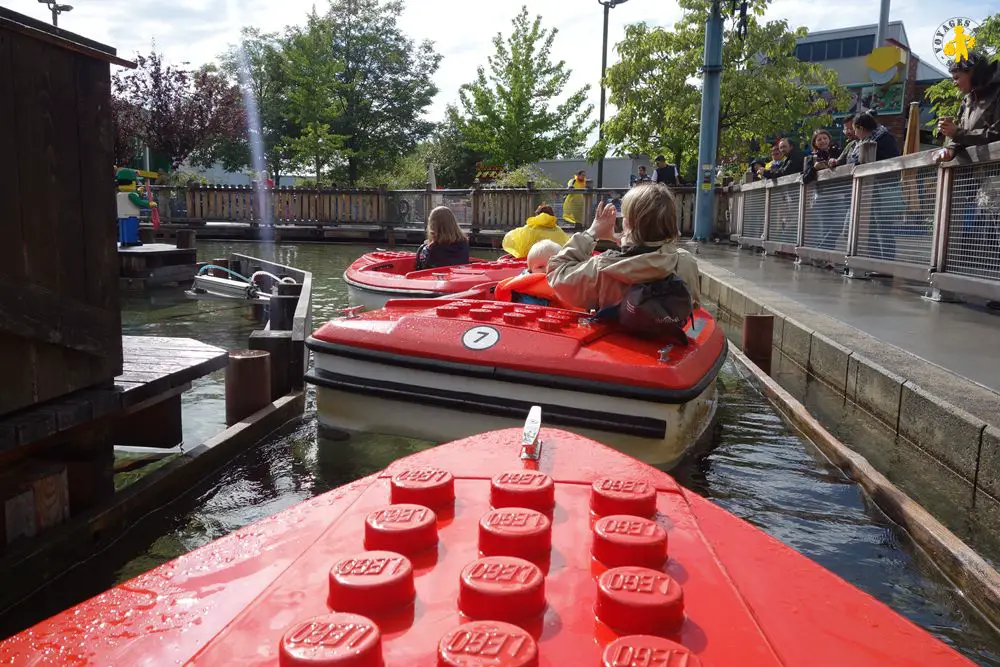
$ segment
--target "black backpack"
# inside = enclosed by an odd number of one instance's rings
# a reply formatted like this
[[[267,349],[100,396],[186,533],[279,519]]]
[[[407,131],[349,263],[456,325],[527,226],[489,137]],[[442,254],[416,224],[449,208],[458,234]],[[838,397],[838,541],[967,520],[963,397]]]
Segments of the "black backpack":
[[[630,334],[644,338],[668,338],[685,345],[689,342],[684,328],[693,317],[693,300],[689,289],[684,281],[677,274],[672,274],[668,278],[650,283],[637,284],[630,287],[618,308],[618,320],[621,327]]]

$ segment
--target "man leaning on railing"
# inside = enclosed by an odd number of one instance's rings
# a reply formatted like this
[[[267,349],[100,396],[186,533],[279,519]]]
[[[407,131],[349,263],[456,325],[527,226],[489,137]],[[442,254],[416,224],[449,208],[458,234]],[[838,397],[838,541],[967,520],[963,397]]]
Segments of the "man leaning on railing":
[[[989,144],[1000,140],[1000,61],[991,62],[987,56],[978,52],[970,52],[969,57],[952,62],[948,67],[956,87],[964,94],[957,120],[947,117],[939,119],[938,130],[949,139],[936,156],[937,161],[950,161],[969,146]]]

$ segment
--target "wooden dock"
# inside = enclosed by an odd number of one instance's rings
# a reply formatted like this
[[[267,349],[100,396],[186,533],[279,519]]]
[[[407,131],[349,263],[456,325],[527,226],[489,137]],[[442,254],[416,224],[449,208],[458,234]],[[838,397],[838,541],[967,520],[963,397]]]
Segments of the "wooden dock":
[[[170,449],[183,441],[181,394],[191,386],[191,381],[227,366],[227,351],[191,339],[130,336],[123,336],[124,370],[110,385],[84,390],[0,418],[0,468],[6,473],[0,480],[0,504],[4,505],[3,533],[0,537],[0,551],[22,537],[31,537],[114,496],[113,470],[114,446],[124,445]],[[41,493],[39,483],[58,491]]]
[[[118,248],[120,285],[128,289],[143,289],[168,285],[183,285],[191,282],[197,270],[197,248],[181,248],[171,244],[161,243],[147,243],[140,246]]]

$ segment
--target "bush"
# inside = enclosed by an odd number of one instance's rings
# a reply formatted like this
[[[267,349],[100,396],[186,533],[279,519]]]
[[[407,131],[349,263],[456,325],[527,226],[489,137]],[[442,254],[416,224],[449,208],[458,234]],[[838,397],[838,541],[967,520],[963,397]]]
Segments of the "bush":
[[[526,188],[529,181],[533,182],[535,188],[544,189],[555,189],[564,187],[564,185],[557,182],[535,166],[529,164],[518,168],[504,175],[504,177],[490,184],[495,187],[508,188]]]

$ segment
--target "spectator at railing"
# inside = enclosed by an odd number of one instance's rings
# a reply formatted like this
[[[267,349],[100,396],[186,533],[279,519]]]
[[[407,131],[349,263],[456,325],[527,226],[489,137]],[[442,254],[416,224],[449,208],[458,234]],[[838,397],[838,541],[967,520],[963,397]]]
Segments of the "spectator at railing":
[[[891,232],[891,228],[894,223],[903,221],[894,219],[902,216],[906,208],[902,198],[900,179],[900,172],[892,172],[874,176],[873,189],[869,209],[869,222],[867,240],[871,254],[876,258],[890,260],[895,256],[895,239]],[[870,112],[861,112],[854,117],[855,131],[858,137],[857,152],[860,156],[860,147],[867,143],[874,143],[876,147],[876,161],[894,158],[901,155],[895,139],[885,126],[880,124]]]
[[[781,138],[777,145],[778,151],[781,156],[781,160],[773,164],[770,168],[765,170],[764,176],[768,178],[776,178],[787,175],[800,173],[803,169],[804,157],[801,151],[786,138]]]
[[[830,161],[840,156],[841,150],[839,146],[833,141],[832,137],[828,131],[824,129],[819,129],[814,132],[811,143],[813,151],[813,160],[814,168],[818,170],[827,168]]]
[[[664,155],[657,155],[654,160],[655,166],[651,179],[654,182],[662,183],[671,187],[675,187],[680,185],[679,170],[676,165],[667,163]]]
[[[959,111],[957,120],[947,117],[940,119],[938,125],[939,131],[948,138],[944,148],[936,156],[938,160],[951,160],[968,146],[988,144],[1000,140],[1000,61],[991,62],[987,56],[973,51],[968,57],[951,63],[949,69],[955,85],[964,96]]]
[[[828,160],[827,167],[833,169],[840,165],[848,163],[848,158],[855,153],[859,142],[855,130],[853,117],[849,117],[844,120],[843,127],[844,132],[847,142],[840,155],[833,159]]]
[[[638,168],[638,174],[631,176],[630,181],[630,186],[634,186],[639,183],[647,182],[651,182],[651,177],[647,174],[647,170],[645,165],[640,165]]]

